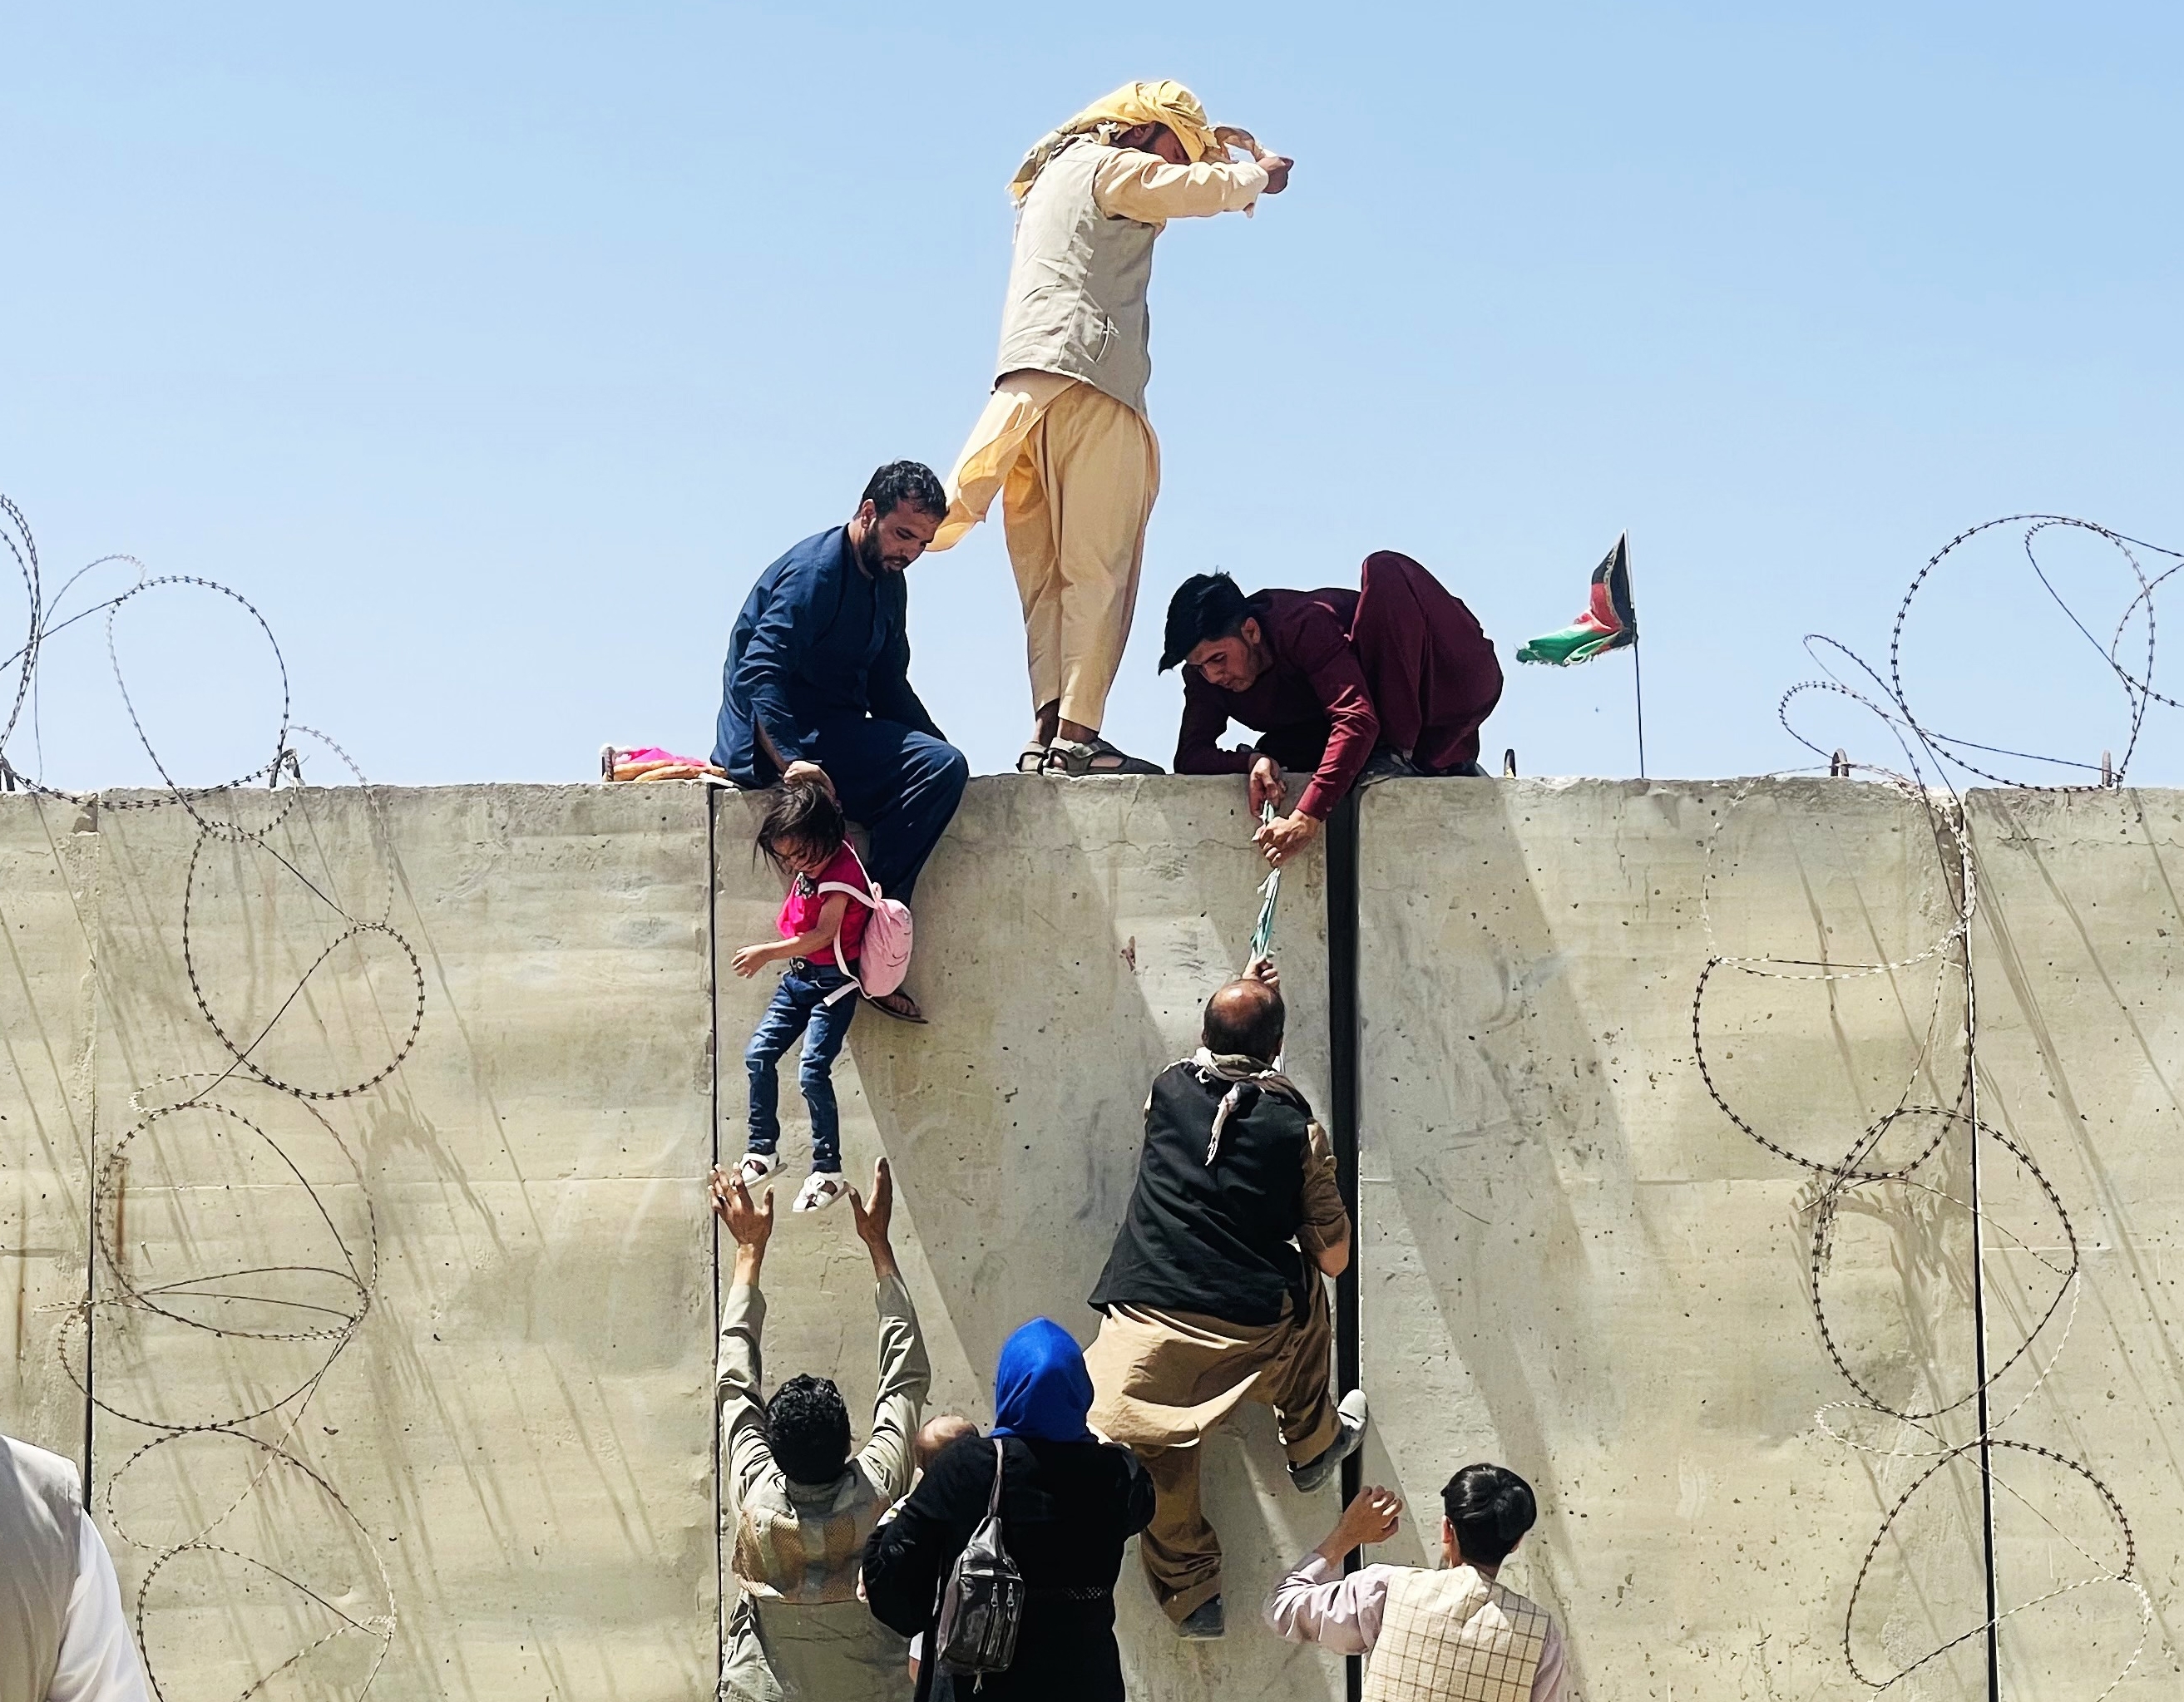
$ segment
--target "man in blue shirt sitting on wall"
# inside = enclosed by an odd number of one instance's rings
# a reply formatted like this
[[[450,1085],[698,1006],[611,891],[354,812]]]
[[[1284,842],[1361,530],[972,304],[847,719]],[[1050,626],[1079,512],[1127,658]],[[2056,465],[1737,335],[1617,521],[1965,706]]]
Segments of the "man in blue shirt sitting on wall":
[[[813,779],[833,792],[846,815],[870,829],[869,874],[887,896],[909,900],[918,874],[958,805],[968,775],[967,759],[945,740],[909,682],[905,570],[923,553],[948,509],[944,488],[928,467],[901,460],[876,470],[851,520],[799,542],[763,571],[744,605],[731,637],[714,759],[740,787],[759,789],[784,780]],[[869,1001],[883,1012],[909,1022],[924,1021],[914,1000],[901,990]]]

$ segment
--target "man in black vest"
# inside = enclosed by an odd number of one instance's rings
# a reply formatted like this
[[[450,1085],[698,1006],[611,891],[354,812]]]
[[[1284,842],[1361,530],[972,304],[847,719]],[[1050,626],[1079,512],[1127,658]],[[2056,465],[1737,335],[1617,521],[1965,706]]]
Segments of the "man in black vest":
[[[1157,1510],[1140,1540],[1140,1557],[1160,1604],[1184,1638],[1218,1638],[1223,1630],[1220,1543],[1201,1509],[1199,1442],[1244,1399],[1273,1406],[1295,1485],[1317,1490],[1362,1441],[1368,1413],[1362,1390],[1334,1402],[1330,1389],[1331,1326],[1323,1280],[1347,1267],[1351,1228],[1338,1189],[1331,1145],[1301,1093],[1275,1068],[1286,1021],[1276,972],[1264,959],[1208,1001],[1201,1050],[1157,1076],[1146,1106],[1146,1132],[1133,1199],[1090,1304],[1106,1315],[1086,1360],[1095,1386],[1092,1426],[1136,1451],[1155,1482]]]

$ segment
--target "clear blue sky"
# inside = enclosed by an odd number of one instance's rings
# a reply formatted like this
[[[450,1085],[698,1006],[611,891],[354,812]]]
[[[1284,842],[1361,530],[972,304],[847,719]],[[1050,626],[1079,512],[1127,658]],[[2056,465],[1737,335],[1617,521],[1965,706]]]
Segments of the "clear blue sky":
[[[1155,268],[1153,415],[1166,461],[1136,632],[1107,731],[1165,760],[1179,689],[1152,672],[1160,609],[1183,576],[1217,564],[1252,584],[1352,583],[1362,553],[1398,547],[1432,565],[1505,647],[1566,622],[1618,530],[1632,531],[1655,774],[1753,773],[1808,761],[1773,720],[1814,628],[1881,652],[1901,586],[1961,526],[2017,509],[2063,510],[2184,547],[2184,345],[2175,93],[2184,14],[2156,4],[1072,7],[608,5],[16,8],[0,124],[8,202],[0,485],[31,513],[52,581],[105,551],[233,583],[272,620],[294,674],[298,715],[342,737],[376,779],[586,778],[604,739],[708,748],[727,631],[753,576],[787,545],[844,517],[872,465],[905,454],[947,468],[989,381],[1017,156],[1043,130],[1122,80],[1172,75],[1299,162],[1290,192],[1242,217],[1172,226]],[[1940,587],[1919,626],[1922,701],[1953,730],[2085,754],[2120,742],[2120,698],[2086,649],[2070,650],[2008,547]],[[997,526],[912,570],[914,679],[981,771],[1006,765],[1028,714],[1013,591]],[[277,703],[259,654],[228,613],[139,599],[120,632],[133,684],[185,778],[213,779],[264,761]],[[1534,773],[1631,773],[1627,657],[1568,673],[1516,669],[1486,741]],[[40,710],[49,777],[81,785],[141,778],[91,622],[53,647]],[[2112,628],[2129,587],[2087,552],[2064,552],[2096,630]],[[2184,781],[2176,712],[2156,709],[2137,776]]]

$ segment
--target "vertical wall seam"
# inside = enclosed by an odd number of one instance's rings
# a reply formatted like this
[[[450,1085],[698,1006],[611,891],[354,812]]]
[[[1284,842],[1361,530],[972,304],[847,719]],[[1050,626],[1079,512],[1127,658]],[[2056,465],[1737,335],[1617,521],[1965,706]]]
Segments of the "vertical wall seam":
[[[86,1233],[83,1295],[84,1343],[82,1488],[86,1511],[92,1506],[94,1492],[93,1463],[96,1305],[96,1273],[98,1259],[98,1152],[99,1134],[98,1048],[102,997],[98,949],[104,867],[103,843],[98,825],[99,796],[93,796],[87,810],[94,840],[91,859],[85,954],[88,988],[84,1060],[88,1109],[86,1156]]]
[[[1329,819],[1327,838],[1326,892],[1332,1139],[1342,1201],[1351,1220],[1350,1258],[1336,1284],[1336,1351],[1338,1386],[1344,1394],[1361,1385],[1360,1277],[1363,1236],[1360,1209],[1358,1170],[1359,1055],[1361,1036],[1358,992],[1360,793],[1354,788]],[[1345,1459],[1340,1468],[1341,1494],[1346,1505],[1359,1493],[1363,1466],[1362,1449]],[[1347,1702],[1359,1702],[1362,1691],[1362,1661],[1351,1655],[1345,1660]],[[1362,1558],[1354,1549],[1343,1560],[1346,1574],[1358,1569]]]
[[[1968,916],[1963,937],[1969,1130],[1970,1143],[1970,1196],[1974,1239],[1972,1282],[1982,1538],[1986,1624],[1986,1647],[1989,1702],[2002,1702],[1998,1655],[1999,1628],[1984,1264],[1984,1227],[1977,1047],[1978,1020],[1974,964],[1974,929]],[[1974,893],[1976,863],[1969,820],[1959,815],[1960,893]]]

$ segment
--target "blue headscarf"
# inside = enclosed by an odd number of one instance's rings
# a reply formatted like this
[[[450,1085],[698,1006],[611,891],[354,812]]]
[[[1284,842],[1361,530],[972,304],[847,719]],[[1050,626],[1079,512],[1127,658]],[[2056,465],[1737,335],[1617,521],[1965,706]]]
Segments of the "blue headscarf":
[[[1004,1343],[995,1377],[995,1437],[1017,1436],[1068,1442],[1095,1440],[1085,1421],[1094,1393],[1081,1350],[1068,1332],[1051,1320],[1039,1317],[1021,1327]]]

